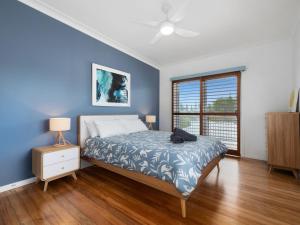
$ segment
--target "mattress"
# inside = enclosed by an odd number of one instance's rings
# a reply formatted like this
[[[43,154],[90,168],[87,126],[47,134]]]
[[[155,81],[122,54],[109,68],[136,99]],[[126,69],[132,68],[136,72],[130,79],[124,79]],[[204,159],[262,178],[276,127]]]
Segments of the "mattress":
[[[155,177],[164,181],[174,184],[176,188],[184,197],[188,197],[195,188],[202,171],[208,163],[218,156],[224,156],[227,151],[226,146],[218,140],[212,137],[203,136],[199,136],[196,142],[186,142],[179,144],[173,144],[170,140],[171,132],[157,131],[142,131],[123,135],[121,135],[104,138],[97,137],[89,138],[85,141],[85,148],[82,152],[82,156],[102,161],[109,164],[129,170],[138,172]]]

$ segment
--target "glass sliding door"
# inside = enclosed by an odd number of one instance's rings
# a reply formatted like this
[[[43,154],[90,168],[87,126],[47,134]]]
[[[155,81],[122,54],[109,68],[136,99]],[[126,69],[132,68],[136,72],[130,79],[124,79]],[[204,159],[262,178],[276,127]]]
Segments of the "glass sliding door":
[[[229,150],[229,154],[236,155],[240,155],[239,143],[240,135],[240,109],[240,76],[237,74],[226,74],[222,75],[219,75],[208,77],[202,79],[203,95],[203,121],[202,119],[203,125],[202,135],[213,136],[219,139],[227,146]]]
[[[193,81],[179,82],[173,82],[173,116],[172,120],[173,124],[173,128],[175,127],[180,128],[188,132],[196,135],[200,135],[200,119],[199,115],[200,111],[200,80],[191,80]]]
[[[240,72],[233,72],[235,73],[222,74],[185,80],[173,81],[172,86],[172,128],[179,127],[193,134],[211,136],[215,137],[222,141],[229,149],[229,154],[240,156]]]

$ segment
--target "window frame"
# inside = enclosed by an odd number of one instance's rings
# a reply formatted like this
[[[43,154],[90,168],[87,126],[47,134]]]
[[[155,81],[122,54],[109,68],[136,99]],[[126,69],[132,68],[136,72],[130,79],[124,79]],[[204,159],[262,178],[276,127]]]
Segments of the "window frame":
[[[237,120],[237,150],[228,149],[227,155],[240,156],[240,120],[241,114],[240,110],[241,96],[240,98],[241,90],[241,72],[239,71],[233,71],[235,72],[231,72],[225,73],[212,75],[197,77],[190,78],[177,80],[172,80],[172,88],[171,92],[172,96],[172,107],[171,105],[172,111],[172,132],[174,129],[174,116],[183,115],[198,115],[200,120],[200,135],[204,135],[203,134],[204,126],[203,128],[204,120],[204,116],[212,115],[219,116],[236,116]],[[227,78],[225,77],[236,77],[237,82],[236,86],[237,90],[237,108],[236,112],[204,112],[204,85],[205,81],[213,79]],[[194,80],[199,80],[200,82],[200,111],[195,113],[186,113],[174,112],[174,84],[183,82],[192,81]]]

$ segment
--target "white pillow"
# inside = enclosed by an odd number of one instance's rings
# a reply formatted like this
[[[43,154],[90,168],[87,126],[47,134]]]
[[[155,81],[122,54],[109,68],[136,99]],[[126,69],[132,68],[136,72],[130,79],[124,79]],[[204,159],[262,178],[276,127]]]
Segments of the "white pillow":
[[[89,134],[89,137],[93,137],[91,138],[98,136],[98,132],[94,123],[95,122],[87,122],[85,121],[86,126]]]
[[[139,119],[130,119],[126,120],[124,119],[122,120],[121,118],[120,122],[125,128],[126,129],[126,133],[131,133],[135,132],[144,131],[148,130],[148,129],[144,123]]]
[[[125,127],[121,124],[119,120],[104,120],[102,121],[96,121],[94,122],[100,136],[102,138],[124,134],[126,133],[126,131]]]

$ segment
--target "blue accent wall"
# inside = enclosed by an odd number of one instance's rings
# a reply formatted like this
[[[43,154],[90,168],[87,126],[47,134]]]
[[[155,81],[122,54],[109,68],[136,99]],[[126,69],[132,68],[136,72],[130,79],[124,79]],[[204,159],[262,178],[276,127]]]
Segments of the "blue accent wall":
[[[1,141],[0,154],[0,186],[32,177],[31,168],[31,147],[53,144],[53,136],[48,130],[48,118],[58,116],[72,117],[72,130],[66,133],[66,137],[74,144],[77,139],[77,116],[83,114],[137,114],[144,115],[150,113],[158,116],[159,108],[159,71],[152,67],[126,54],[88,36],[27,6],[14,0],[1,0],[0,5],[0,137]],[[131,107],[98,107],[92,106],[91,91],[91,63],[95,63],[131,73]]]

